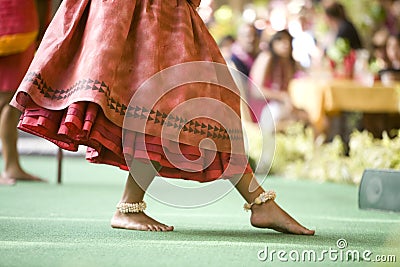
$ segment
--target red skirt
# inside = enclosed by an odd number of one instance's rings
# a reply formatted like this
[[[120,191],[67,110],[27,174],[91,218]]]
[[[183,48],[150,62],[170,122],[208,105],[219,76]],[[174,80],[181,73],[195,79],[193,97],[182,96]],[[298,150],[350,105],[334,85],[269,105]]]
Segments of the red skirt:
[[[162,91],[166,84],[185,77],[185,73],[175,74],[176,79],[168,80],[162,75],[161,83],[149,83],[152,87],[139,94],[139,90],[151,78],[174,66],[184,63],[204,61],[219,64],[226,64],[216,44],[196,11],[196,3],[185,0],[164,1],[160,0],[115,1],[87,0],[64,0],[48,29],[33,61],[11,104],[23,111],[19,125],[20,129],[43,137],[68,150],[76,151],[79,145],[88,145],[87,158],[90,162],[110,164],[127,170],[131,159],[160,162],[160,176],[205,182],[251,172],[243,146],[243,138],[240,120],[240,97],[238,88],[229,89],[210,83],[195,82],[188,84],[182,83],[172,90]],[[176,110],[179,106],[200,98],[212,99],[212,104],[199,108],[204,116],[190,116],[191,110]],[[212,68],[204,72],[221,80]],[[226,113],[213,102],[229,107]],[[203,145],[204,139],[212,140],[214,145]],[[186,74],[201,77],[201,71]],[[126,117],[133,126],[125,128]],[[138,102],[132,103],[132,98],[139,95]],[[173,132],[177,133],[176,138],[171,137]],[[142,131],[138,125],[145,125]],[[153,98],[156,93],[161,97]]]
[[[0,92],[15,92],[22,80],[33,58],[35,50],[35,46],[33,43],[27,50],[21,53],[14,54],[5,56],[0,56]]]

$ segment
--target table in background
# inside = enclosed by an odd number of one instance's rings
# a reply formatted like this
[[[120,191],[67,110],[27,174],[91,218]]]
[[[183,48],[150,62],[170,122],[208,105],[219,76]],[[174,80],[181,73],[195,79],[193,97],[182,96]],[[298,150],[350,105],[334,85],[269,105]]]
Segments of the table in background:
[[[289,90],[293,103],[296,107],[304,109],[309,114],[310,119],[317,131],[322,132],[326,131],[328,117],[339,113],[343,111],[354,112],[359,112],[371,114],[399,114],[399,105],[400,101],[398,85],[386,86],[379,82],[375,82],[372,86],[367,86],[355,80],[342,80],[338,79],[326,80],[310,78],[303,78],[299,79],[294,79],[289,85]]]

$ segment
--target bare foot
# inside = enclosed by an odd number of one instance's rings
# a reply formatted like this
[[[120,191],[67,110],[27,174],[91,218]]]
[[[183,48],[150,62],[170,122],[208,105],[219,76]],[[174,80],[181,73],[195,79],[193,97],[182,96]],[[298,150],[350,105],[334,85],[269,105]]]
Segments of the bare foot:
[[[12,180],[23,181],[28,181],[43,182],[47,182],[47,181],[38,177],[25,172],[26,171],[20,170],[12,172],[12,171],[7,172],[3,172],[0,176],[0,179]]]
[[[111,221],[111,226],[114,228],[119,228],[131,230],[150,231],[172,231],[175,227],[165,225],[153,219],[142,212],[140,213],[130,213],[124,214],[117,211]]]
[[[0,185],[14,185],[16,183],[15,179],[6,178],[1,176],[0,177]]]
[[[251,223],[254,227],[261,228],[267,228],[275,230],[279,232],[291,234],[306,235],[314,235],[315,231],[306,228],[301,225],[294,219],[277,205],[274,201],[268,201],[260,205],[253,205],[251,210],[252,214],[250,219]]]

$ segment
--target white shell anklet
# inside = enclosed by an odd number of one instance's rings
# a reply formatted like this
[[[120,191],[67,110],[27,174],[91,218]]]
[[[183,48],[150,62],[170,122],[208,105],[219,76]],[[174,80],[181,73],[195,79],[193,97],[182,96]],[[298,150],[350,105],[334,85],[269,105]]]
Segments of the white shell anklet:
[[[276,192],[272,190],[269,190],[269,191],[261,193],[257,198],[256,197],[252,203],[245,203],[244,205],[244,209],[247,211],[251,210],[252,206],[256,204],[258,205],[266,202],[269,200],[275,200],[276,196]]]
[[[136,203],[126,203],[122,202],[118,203],[116,207],[119,212],[124,213],[136,213],[143,212],[146,208],[146,203],[143,201]]]

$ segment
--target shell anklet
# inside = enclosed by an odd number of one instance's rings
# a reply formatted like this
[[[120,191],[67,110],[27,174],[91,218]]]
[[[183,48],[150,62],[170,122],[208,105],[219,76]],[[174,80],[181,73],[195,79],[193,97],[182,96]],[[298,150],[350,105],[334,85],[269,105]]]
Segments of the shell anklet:
[[[119,212],[122,213],[126,214],[127,213],[136,213],[143,212],[146,208],[147,207],[145,202],[143,201],[136,203],[128,203],[122,202],[118,203],[116,207]]]
[[[255,205],[259,205],[268,201],[269,200],[275,200],[276,196],[276,192],[272,190],[269,190],[269,191],[261,193],[257,198],[256,197],[252,203],[245,203],[244,205],[244,209],[247,211],[251,210],[252,206]]]

